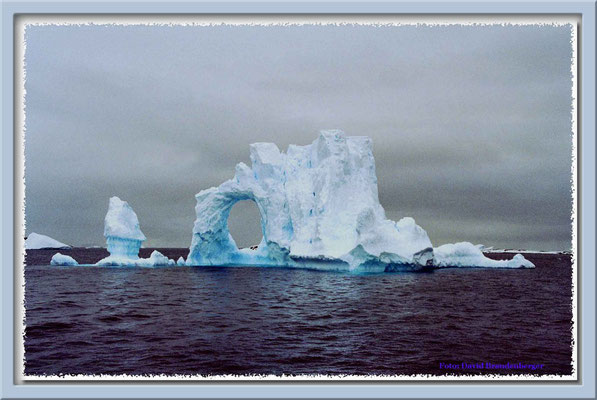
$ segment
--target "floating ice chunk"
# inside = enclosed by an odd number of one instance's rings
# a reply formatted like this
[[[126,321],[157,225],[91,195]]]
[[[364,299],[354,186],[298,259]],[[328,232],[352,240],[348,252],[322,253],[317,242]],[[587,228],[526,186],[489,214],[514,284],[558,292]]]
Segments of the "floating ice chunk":
[[[34,232],[29,235],[25,241],[25,249],[68,249],[72,247],[60,242],[48,236],[39,234]]]
[[[172,266],[176,265],[175,260],[169,259],[158,251],[154,250],[149,258],[131,258],[115,256],[110,256],[103,259],[99,261],[96,265],[105,266],[110,266],[145,267],[168,266]]]
[[[134,265],[139,266],[147,267],[166,266],[174,266],[176,261],[169,259],[158,251],[154,250],[151,254],[149,258],[146,259],[140,258],[135,261]]]
[[[176,264],[178,266],[185,266],[186,264],[186,263],[183,257],[181,256],[180,256],[177,261]]]
[[[533,263],[525,259],[521,254],[517,254],[510,260],[495,260],[485,257],[478,247],[468,242],[461,242],[459,243],[442,245],[434,249],[434,265],[438,267],[471,267],[494,268],[535,268]]]
[[[57,253],[52,256],[50,263],[52,265],[71,266],[75,266],[79,265],[77,261],[73,258],[69,256],[61,254],[62,253]]]

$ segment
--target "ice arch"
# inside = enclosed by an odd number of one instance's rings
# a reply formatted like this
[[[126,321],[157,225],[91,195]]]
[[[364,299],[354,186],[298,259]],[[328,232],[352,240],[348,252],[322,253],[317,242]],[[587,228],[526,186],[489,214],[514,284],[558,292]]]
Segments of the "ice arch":
[[[263,230],[261,214],[255,202],[251,200],[242,200],[235,203],[230,210],[229,216],[227,222],[229,231],[235,243],[238,248],[250,248],[255,249],[260,242],[263,236]]]
[[[238,201],[245,200],[254,200],[254,195],[249,192],[237,192],[237,193],[231,191],[221,193],[215,192],[204,194],[200,203],[197,197],[198,203],[196,207],[196,212],[208,216],[202,220],[203,226],[197,227],[197,222],[195,228],[196,232],[193,238],[194,251],[190,255],[191,258],[204,264],[208,264],[226,263],[239,256],[240,252],[229,232],[227,222],[231,209]]]
[[[254,184],[257,178],[255,173],[248,174],[249,170],[247,166],[241,163],[236,168],[236,178],[223,183],[220,187],[205,190],[196,195],[197,203],[195,210],[197,214],[203,216],[195,221],[193,238],[187,264],[192,265],[280,265],[287,258],[288,249],[280,251],[280,246],[270,240],[270,236],[281,233],[276,225],[278,221],[283,220],[282,235],[276,235],[283,238],[282,242],[289,242],[292,228],[288,218],[280,218],[275,211],[276,206],[286,207],[274,198],[268,197],[266,192]],[[232,208],[238,201],[249,200],[255,202],[259,211],[261,218],[262,239],[257,250],[239,249],[229,231],[227,221]]]

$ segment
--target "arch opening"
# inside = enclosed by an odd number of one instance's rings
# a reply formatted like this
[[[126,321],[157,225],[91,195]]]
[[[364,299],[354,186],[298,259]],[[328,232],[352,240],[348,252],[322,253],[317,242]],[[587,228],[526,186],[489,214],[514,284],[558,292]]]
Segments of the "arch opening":
[[[262,219],[260,211],[255,201],[249,199],[237,201],[230,210],[227,221],[228,229],[236,245],[239,249],[246,248],[251,248],[255,249],[261,243],[263,236]]]

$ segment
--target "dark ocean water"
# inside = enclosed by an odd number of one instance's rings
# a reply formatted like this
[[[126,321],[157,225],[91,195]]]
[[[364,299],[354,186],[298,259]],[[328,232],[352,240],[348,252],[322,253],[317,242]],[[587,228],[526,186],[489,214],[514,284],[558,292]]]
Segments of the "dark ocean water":
[[[357,375],[434,374],[571,374],[571,261],[568,255],[527,255],[537,268],[533,270],[446,269],[426,273],[392,273],[360,275],[274,268],[221,268],[177,267],[163,268],[59,267],[47,265],[55,250],[28,251],[25,270],[26,324],[25,353],[27,375],[62,374],[203,374],[353,374]],[[104,249],[75,249],[60,252],[74,256],[79,262],[92,263],[107,255]],[[495,364],[544,364],[541,369],[486,369],[487,362]],[[188,249],[159,249],[163,254],[176,259]],[[463,364],[485,363],[483,369],[462,369]],[[459,369],[440,368],[440,363],[460,365]],[[142,249],[142,256],[147,257],[152,250]],[[511,255],[490,255],[511,259]]]

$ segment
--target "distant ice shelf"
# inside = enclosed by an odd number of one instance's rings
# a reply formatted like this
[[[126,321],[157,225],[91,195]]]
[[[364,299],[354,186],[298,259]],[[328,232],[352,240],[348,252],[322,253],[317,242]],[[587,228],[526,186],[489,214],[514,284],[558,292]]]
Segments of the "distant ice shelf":
[[[34,232],[29,235],[25,241],[25,249],[68,249],[72,247],[48,236],[40,234]]]
[[[525,254],[553,254],[551,255],[560,254],[565,254],[569,255],[572,254],[572,251],[568,250],[551,251],[543,250],[537,250],[515,249],[500,249],[491,248],[481,250],[486,253],[494,253]]]

